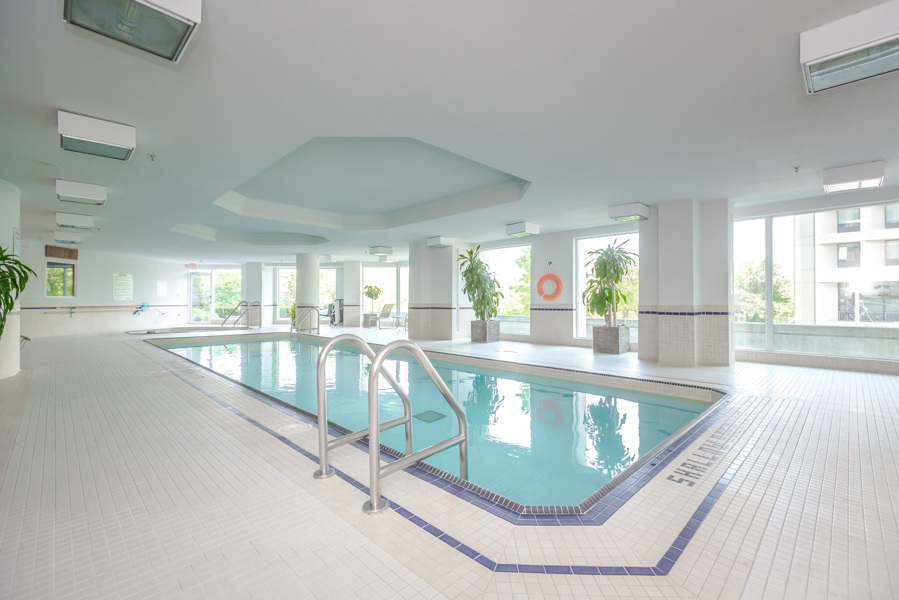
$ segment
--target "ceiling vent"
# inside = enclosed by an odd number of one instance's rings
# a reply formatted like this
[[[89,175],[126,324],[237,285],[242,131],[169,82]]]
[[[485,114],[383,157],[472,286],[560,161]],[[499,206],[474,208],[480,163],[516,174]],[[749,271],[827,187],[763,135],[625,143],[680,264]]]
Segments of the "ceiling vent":
[[[505,233],[510,236],[515,237],[525,237],[531,235],[535,235],[539,234],[539,225],[527,222],[518,222],[505,225]]]
[[[892,1],[867,9],[800,34],[800,60],[803,70],[807,92],[813,93],[883,74],[899,69],[899,0]]]
[[[433,248],[442,248],[451,247],[454,242],[454,238],[450,237],[442,236],[436,236],[427,239],[427,246]]]
[[[612,206],[608,207],[608,217],[619,222],[628,222],[648,219],[649,215],[649,207],[641,203],[631,203],[627,204]]]
[[[56,223],[57,227],[88,230],[93,228],[94,224],[94,217],[92,216],[56,212]]]
[[[66,150],[120,160],[129,160],[136,144],[136,131],[134,127],[70,113],[58,110],[58,125],[61,147]]]
[[[369,248],[369,255],[374,256],[387,256],[392,255],[393,251],[393,247],[379,246],[374,246]]]
[[[825,193],[830,193],[872,188],[882,186],[884,177],[884,161],[873,162],[828,169],[824,170],[822,176]]]
[[[81,245],[84,243],[84,234],[67,231],[54,231],[54,238],[56,243],[64,244]]]
[[[107,199],[107,188],[102,186],[56,179],[56,190],[57,198],[61,201],[73,203],[93,205],[100,206],[104,205]]]
[[[64,20],[75,25],[174,62],[179,61],[200,21],[202,0],[64,0]]]

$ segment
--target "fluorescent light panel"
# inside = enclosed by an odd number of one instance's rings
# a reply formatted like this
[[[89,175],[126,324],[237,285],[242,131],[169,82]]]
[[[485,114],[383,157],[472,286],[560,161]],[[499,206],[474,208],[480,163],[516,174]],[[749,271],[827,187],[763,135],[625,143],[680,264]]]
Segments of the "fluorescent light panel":
[[[74,25],[175,62],[179,61],[200,21],[202,0],[64,0],[64,20]]]
[[[393,251],[392,247],[378,246],[374,246],[369,248],[369,254],[373,256],[385,256],[392,255]]]
[[[94,224],[94,217],[91,216],[56,212],[56,225],[59,227],[88,230],[93,228]]]
[[[66,150],[120,160],[128,160],[136,145],[136,131],[134,127],[75,114],[58,110],[58,124],[61,147]]]
[[[621,205],[611,206],[608,209],[608,217],[619,222],[626,222],[649,219],[649,207],[641,203],[630,203]]]
[[[107,188],[102,186],[56,179],[56,190],[57,198],[61,201],[67,202],[100,206],[104,205],[107,199]]]
[[[849,83],[884,74],[899,69],[899,0],[888,2],[856,13],[800,34],[800,57],[808,93],[814,93]]]
[[[527,222],[518,222],[505,225],[505,233],[510,236],[515,237],[525,237],[531,235],[535,235],[539,234],[539,225]]]
[[[440,248],[451,247],[454,242],[454,238],[450,237],[442,236],[436,236],[427,239],[427,246],[434,248]]]
[[[824,170],[822,176],[825,193],[830,193],[878,187],[882,186],[884,175],[884,161],[873,162],[828,169]]]
[[[80,233],[76,233],[67,231],[54,231],[54,238],[56,243],[78,245],[82,245],[84,242],[84,235]]]

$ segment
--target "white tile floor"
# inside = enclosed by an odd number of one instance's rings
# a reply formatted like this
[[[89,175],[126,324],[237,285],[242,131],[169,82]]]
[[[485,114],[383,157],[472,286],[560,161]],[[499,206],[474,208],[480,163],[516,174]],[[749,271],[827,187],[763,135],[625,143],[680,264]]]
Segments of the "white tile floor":
[[[517,527],[404,472],[383,480],[382,494],[494,562],[523,564],[656,566],[716,484],[728,482],[667,576],[494,573],[392,510],[372,517],[360,511],[365,495],[340,479],[314,480],[315,464],[269,432],[301,421],[260,402],[250,393],[128,335],[37,339],[23,351],[23,373],[0,383],[0,598],[661,598],[890,598],[899,596],[899,470],[897,466],[899,377],[743,363],[727,368],[679,369],[641,363],[635,356],[594,356],[590,350],[509,343],[481,345],[453,342],[423,343],[434,350],[682,383],[700,383],[730,390],[734,399],[723,416],[600,527]],[[367,483],[367,457],[361,450],[346,447],[332,453],[332,464],[356,479]],[[315,429],[300,427],[288,439],[315,454]],[[684,461],[704,465],[691,486],[676,482]],[[369,339],[389,340],[394,331],[355,330]]]

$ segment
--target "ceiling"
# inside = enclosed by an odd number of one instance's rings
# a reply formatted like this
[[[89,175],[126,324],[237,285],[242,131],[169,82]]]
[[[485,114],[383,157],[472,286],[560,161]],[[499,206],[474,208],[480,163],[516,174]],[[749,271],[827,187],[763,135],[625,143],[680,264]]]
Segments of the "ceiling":
[[[298,251],[360,259],[370,245],[392,246],[402,258],[409,242],[440,234],[474,242],[502,239],[506,223],[527,220],[547,232],[607,225],[606,206],[630,202],[653,204],[679,199],[732,199],[737,206],[820,196],[823,168],[885,159],[887,186],[899,186],[899,72],[806,96],[798,58],[800,32],[878,4],[880,0],[756,0],[752,2],[515,0],[268,2],[205,0],[201,25],[178,65],[63,22],[63,1],[0,2],[0,176],[21,189],[23,239],[52,242],[55,211],[95,214],[96,228],[87,233],[84,248],[182,262],[288,261]],[[128,163],[81,155],[59,149],[57,109],[132,125],[137,128],[137,148]],[[109,186],[109,201],[102,207],[67,206],[54,199],[56,178]]]

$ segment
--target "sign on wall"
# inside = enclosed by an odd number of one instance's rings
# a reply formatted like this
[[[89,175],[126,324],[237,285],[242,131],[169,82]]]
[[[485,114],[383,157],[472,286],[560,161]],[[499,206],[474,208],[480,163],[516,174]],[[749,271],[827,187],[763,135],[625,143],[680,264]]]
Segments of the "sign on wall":
[[[113,274],[113,301],[129,301],[133,300],[133,274]]]

